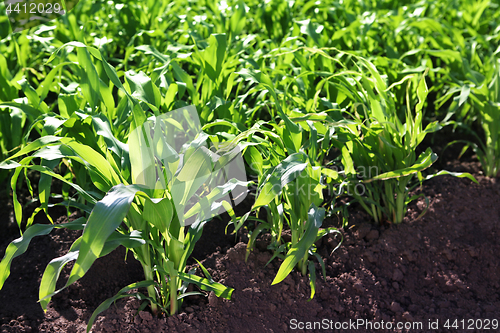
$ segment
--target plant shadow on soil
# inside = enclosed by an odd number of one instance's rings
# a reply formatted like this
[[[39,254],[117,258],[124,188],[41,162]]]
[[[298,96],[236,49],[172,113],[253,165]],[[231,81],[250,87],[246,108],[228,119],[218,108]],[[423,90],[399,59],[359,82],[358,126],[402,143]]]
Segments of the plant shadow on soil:
[[[344,241],[336,251],[331,253],[339,242],[332,234],[319,243],[318,250],[326,265],[326,281],[321,278],[321,269],[317,263],[316,297],[309,302],[310,289],[308,279],[293,271],[282,283],[270,286],[281,262],[278,258],[265,267],[272,254],[266,248],[266,234],[262,236],[245,264],[246,238],[244,233],[235,236],[224,234],[227,219],[216,219],[206,224],[203,235],[192,256],[201,261],[215,280],[235,289],[231,302],[211,296],[187,298],[177,316],[154,318],[148,311],[136,312],[141,303],[134,299],[121,299],[97,319],[92,332],[284,332],[297,327],[300,322],[340,323],[362,319],[372,323],[404,323],[413,329],[390,330],[405,332],[430,331],[427,323],[439,320],[439,328],[433,332],[449,331],[443,326],[447,319],[498,319],[500,315],[500,269],[498,260],[500,229],[500,185],[497,179],[487,179],[478,174],[479,166],[476,161],[442,163],[451,171],[469,171],[474,173],[481,185],[448,176],[438,177],[425,183],[422,191],[430,201],[428,213],[417,220],[426,203],[423,198],[411,204],[407,216],[401,225],[379,226],[371,224],[368,216],[360,210],[351,211],[349,226],[343,230]],[[45,315],[38,304],[38,287],[43,271],[50,260],[64,254],[80,233],[66,230],[57,230],[48,236],[34,238],[26,253],[13,261],[11,274],[0,294],[0,332],[84,332],[89,318],[98,305],[126,285],[144,279],[141,267],[130,253],[125,261],[125,250],[121,247],[95,263],[86,276],[53,298]],[[0,203],[0,253],[2,257],[9,242],[18,237],[17,225],[13,222],[12,205],[5,196]],[[69,264],[62,272],[60,284],[65,282],[73,265]],[[357,332],[381,331],[359,325]],[[66,219],[64,212],[60,212],[59,223]],[[334,219],[324,223],[336,224]]]

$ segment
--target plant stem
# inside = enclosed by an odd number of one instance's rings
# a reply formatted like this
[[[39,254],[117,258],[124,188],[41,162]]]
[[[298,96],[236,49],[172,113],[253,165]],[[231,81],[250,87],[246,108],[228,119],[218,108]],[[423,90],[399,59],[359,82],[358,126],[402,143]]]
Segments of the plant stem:
[[[303,276],[306,276],[307,272],[307,268],[308,254],[306,253],[302,261],[301,262],[301,272]]]
[[[147,245],[142,246],[143,253],[143,257],[145,261],[145,263],[141,262],[146,280],[154,280],[153,272],[151,267],[150,254],[149,249]],[[156,293],[155,289],[153,285],[147,287],[148,292],[148,296],[153,300],[156,301]],[[158,311],[158,308],[156,303],[152,302],[150,302],[150,304],[153,315],[157,315]]]
[[[177,312],[177,279],[176,277],[171,275],[169,279],[170,291],[170,314],[173,315]]]
[[[395,219],[394,223],[398,224],[402,222],[405,214],[405,208],[404,206],[406,194],[405,192],[399,192],[397,193],[396,204],[396,221]]]

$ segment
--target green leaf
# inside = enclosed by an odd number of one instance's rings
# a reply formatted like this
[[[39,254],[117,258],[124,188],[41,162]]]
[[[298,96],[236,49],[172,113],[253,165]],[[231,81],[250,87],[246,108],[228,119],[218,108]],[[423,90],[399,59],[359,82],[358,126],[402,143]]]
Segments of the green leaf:
[[[35,108],[34,107],[27,104],[16,102],[2,102],[1,104],[0,102],[0,107],[6,107],[8,108],[21,110],[23,112],[32,119],[35,119],[43,114],[39,109]]]
[[[263,173],[264,162],[262,156],[262,154],[256,147],[250,146],[246,149],[245,155],[247,162],[249,165],[251,170],[254,172],[258,173],[260,177]]]
[[[321,168],[321,173],[335,181],[340,179],[340,176],[338,172],[334,170],[324,167],[325,168]]]
[[[226,34],[212,34],[209,38],[208,42],[210,46],[204,50],[203,54],[203,58],[205,62],[205,71],[212,81],[216,82],[222,70],[222,66],[226,52],[227,45],[226,38]]]
[[[233,39],[237,36],[239,36],[244,28],[246,23],[246,8],[245,1],[241,0],[235,5],[235,9],[232,16],[231,15],[230,23],[230,27],[231,35]]]
[[[325,208],[318,208],[313,204],[312,204],[308,214],[308,219],[305,233],[301,238],[298,243],[293,246],[288,252],[283,263],[280,267],[277,274],[272,283],[274,285],[284,280],[298,263],[302,260],[309,250],[309,249],[315,242],[319,227],[321,226],[324,219],[325,212]]]
[[[214,282],[212,277],[208,271],[204,266],[204,265],[200,263],[197,259],[194,260],[197,262],[206,278],[210,281],[213,282]]]
[[[308,165],[308,157],[303,153],[294,153],[281,162],[274,170],[270,176],[265,182],[252,208],[253,209],[266,205],[278,195],[280,194],[282,190],[287,184],[295,179]]]
[[[77,259],[79,252],[81,237],[79,237],[72,245],[70,249],[67,254],[58,258],[52,260],[47,266],[42,276],[42,279],[40,283],[39,294],[40,304],[45,313],[46,309],[47,311],[47,306],[51,298],[46,298],[46,296],[50,294],[55,290],[57,281],[59,277],[62,270],[67,263]]]
[[[10,274],[10,266],[13,259],[24,253],[27,249],[32,239],[37,236],[41,236],[49,234],[54,228],[67,228],[71,230],[78,230],[83,229],[84,224],[81,223],[85,220],[81,218],[71,222],[54,225],[50,224],[35,224],[25,230],[23,236],[11,242],[7,248],[4,256],[0,264],[0,290],[1,290],[6,280]]]
[[[191,283],[197,285],[201,289],[205,291],[213,291],[217,297],[222,297],[226,299],[230,300],[232,293],[234,290],[233,288],[227,287],[219,283],[211,281],[208,279],[197,276],[196,275],[179,272],[179,278],[187,283]]]
[[[467,178],[474,182],[474,183],[479,184],[479,183],[475,178],[474,176],[469,173],[463,172],[452,172],[444,170],[443,170],[433,174],[429,175],[424,178],[424,180],[428,180],[433,178],[437,176],[445,175],[449,175],[460,178]]]
[[[398,178],[414,174],[430,167],[437,159],[437,155],[433,153],[429,147],[425,152],[420,155],[413,165],[407,168],[386,172],[364,181],[366,183],[368,183],[377,180],[385,180],[389,179]]]
[[[91,106],[93,111],[99,105],[100,93],[100,87],[99,76],[93,63],[88,52],[87,48],[78,48],[77,51],[80,68],[80,86],[83,94],[87,101]]]
[[[79,237],[72,245],[67,254],[58,258],[52,260],[47,266],[42,276],[39,292],[40,304],[45,312],[51,299],[50,295],[55,291],[57,281],[63,268],[67,263],[77,259],[78,258],[82,237]],[[102,257],[110,253],[119,246],[122,245],[128,248],[134,248],[146,244],[146,243],[141,232],[133,230],[130,234],[122,234],[115,231],[107,240],[100,255]]]
[[[201,147],[194,151],[194,153],[190,155],[180,171],[174,179],[171,189],[171,193],[174,201],[177,207],[177,212],[180,217],[183,217],[184,211],[183,207],[186,205],[189,200],[195,193],[205,182],[209,178],[210,174],[213,170],[213,167],[208,149]]]
[[[39,195],[39,199],[41,206],[45,212],[49,220],[53,223],[52,219],[48,213],[48,201],[51,193],[50,192],[52,181],[52,177],[42,172],[38,185]],[[41,160],[41,164],[51,170],[52,170],[59,164],[59,160]]]
[[[63,289],[84,276],[93,263],[100,255],[108,238],[120,225],[127,214],[131,204],[136,194],[143,189],[135,185],[125,186],[121,184],[114,187],[107,193],[105,197],[96,204],[89,218],[85,229],[83,233],[78,258],[70,274],[68,281]]]
[[[461,89],[461,92],[459,98],[459,103],[458,105],[459,107],[463,105],[467,100],[469,96],[471,90],[469,85],[463,85]]]
[[[313,261],[309,261],[308,264],[309,278],[309,282],[311,290],[309,301],[313,299],[315,294],[316,289],[315,285],[316,281],[316,271],[315,266]]]
[[[185,267],[188,258],[193,251],[197,241],[199,240],[202,234],[203,227],[206,222],[198,222],[200,223],[195,223],[190,226],[184,240],[185,247],[184,248],[184,252],[180,262],[180,267]]]
[[[161,104],[161,96],[159,90],[149,77],[143,72],[136,73],[129,71],[124,74],[130,87],[132,92],[132,96],[137,99],[146,103],[152,110],[157,112],[158,108]]]
[[[174,269],[177,271],[178,270],[182,270],[181,264],[182,264],[183,255],[185,251],[184,248],[184,243],[178,239],[173,237],[169,239],[168,244],[168,257],[174,265]],[[182,228],[180,232],[183,232]],[[175,235],[176,236],[180,238],[179,236]]]
[[[128,145],[120,141],[114,136],[112,131],[110,122],[108,118],[102,114],[92,117],[92,123],[96,131],[96,135],[103,137],[109,149],[114,152],[117,156],[121,158],[125,158],[128,154]]]
[[[172,220],[174,208],[170,200],[166,198],[160,199],[149,199],[149,198],[145,200],[143,215],[144,219],[154,225],[164,236],[167,240],[168,229],[170,224]]]
[[[263,230],[271,228],[269,227],[271,226],[267,223],[260,223],[252,232],[247,245],[245,257],[245,263],[248,259],[248,257],[253,248],[253,245],[258,236]]]
[[[11,163],[7,163],[7,161],[11,160],[39,149],[51,143],[56,142],[62,138],[56,136],[52,136],[48,135],[50,136],[45,136],[38,139],[32,142],[27,145],[22,149],[21,150],[4,161],[0,163],[0,168],[4,168],[8,169],[17,167],[19,164],[13,167],[6,167],[14,165]]]
[[[185,84],[187,88],[192,99],[192,104],[197,105],[199,99],[199,95],[194,86],[191,77],[174,61],[171,62],[171,63],[173,71],[174,71],[175,78],[179,81]]]

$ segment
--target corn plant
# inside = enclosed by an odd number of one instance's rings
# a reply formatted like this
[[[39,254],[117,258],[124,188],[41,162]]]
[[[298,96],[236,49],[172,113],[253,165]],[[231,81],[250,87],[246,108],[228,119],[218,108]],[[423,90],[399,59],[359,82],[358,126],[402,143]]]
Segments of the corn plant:
[[[273,238],[269,248],[274,250],[274,254],[270,261],[279,256],[283,261],[272,284],[276,284],[284,280],[296,266],[304,276],[309,275],[311,292],[310,298],[314,298],[315,290],[316,270],[313,261],[309,260],[310,255],[315,257],[322,267],[323,275],[326,279],[325,267],[322,259],[316,252],[315,243],[324,236],[330,233],[340,233],[335,227],[321,228],[325,215],[325,209],[319,206],[324,202],[322,191],[325,187],[321,168],[311,166],[305,153],[300,152],[290,155],[274,168],[267,171],[261,181],[257,198],[253,207],[254,211],[264,206],[268,213],[268,221],[264,221],[253,231],[249,243],[249,249],[260,232],[264,230],[269,230]],[[289,242],[282,241],[282,233],[284,226],[288,226],[291,233],[291,238]]]
[[[500,171],[500,58],[493,57],[490,69],[491,68],[481,86],[471,89],[470,99],[472,107],[478,110],[481,126],[484,132],[485,137],[480,144],[480,149],[476,146],[474,147],[485,173],[489,177],[496,177]]]
[[[176,118],[168,114],[163,118],[154,117],[148,121],[137,99],[128,93],[118,80],[113,68],[105,63],[114,83],[124,91],[133,107],[133,131],[129,136],[127,145],[122,144],[109,130],[109,119],[97,117],[93,120],[105,120],[97,127],[106,138],[102,143],[107,149],[100,151],[78,141],[79,137],[46,135],[29,144],[0,165],[1,169],[15,169],[13,184],[14,193],[17,177],[23,169],[30,169],[60,180],[75,189],[86,201],[91,208],[90,216],[70,223],[55,225],[32,225],[25,230],[23,236],[10,244],[0,264],[2,273],[0,288],[10,273],[10,264],[14,258],[24,253],[33,237],[48,234],[54,228],[84,229],[83,235],[74,242],[68,254],[49,263],[42,277],[39,294],[41,306],[45,310],[51,297],[84,276],[95,260],[105,255],[120,245],[127,247],[142,264],[146,280],[126,287],[113,298],[104,302],[93,314],[87,327],[89,331],[96,316],[118,298],[128,296],[126,292],[139,287],[147,287],[148,297],[138,293],[131,295],[148,301],[154,314],[176,312],[183,297],[190,295],[186,290],[188,283],[195,283],[202,290],[215,292],[217,296],[230,298],[232,290],[207,278],[202,278],[190,273],[185,273],[186,261],[200,236],[203,224],[210,218],[242,200],[247,185],[246,181],[231,178],[238,165],[230,162],[238,156],[238,147],[220,143],[218,138],[202,133],[195,108],[180,110],[181,116]],[[83,165],[96,189],[106,194],[103,198],[56,173],[51,169],[61,160],[67,160]],[[60,272],[67,263],[76,260],[68,281],[62,289],[55,290]],[[207,138],[213,143],[215,151],[206,147]],[[32,162],[38,158],[49,163],[39,165]],[[124,164],[118,164],[113,154],[120,156]],[[31,153],[17,163],[13,160]],[[239,194],[229,197],[229,192]]]
[[[362,66],[370,73],[371,77],[360,73],[357,86],[364,96],[364,103],[354,105],[353,118],[358,121],[358,125],[350,128],[357,134],[358,138],[347,143],[342,149],[342,158],[346,175],[350,179],[351,195],[358,200],[363,207],[373,218],[379,224],[384,218],[395,224],[401,223],[406,213],[408,203],[417,198],[409,196],[412,178],[416,175],[421,182],[424,178],[421,172],[430,167],[438,158],[429,147],[418,158],[415,151],[427,134],[439,130],[440,126],[437,122],[430,123],[423,129],[423,107],[428,91],[424,78],[419,78],[413,75],[405,77],[402,82],[410,80],[416,88],[416,93],[418,100],[413,114],[410,104],[410,85],[407,90],[407,103],[404,115],[404,123],[400,120],[397,109],[392,96],[384,81],[372,63],[360,58]],[[469,174],[453,174],[459,177],[467,177],[474,181],[476,180]],[[356,190],[355,186],[360,183],[366,194]],[[436,174],[451,174],[446,171],[442,171]],[[358,181],[357,176],[366,179]]]
[[[257,174],[259,184],[256,199],[251,211],[240,219],[237,229],[249,218],[258,222],[250,237],[247,248],[247,258],[258,235],[264,231],[269,231],[272,239],[269,248],[275,252],[270,261],[277,257],[284,260],[272,284],[282,282],[296,266],[303,275],[309,275],[312,299],[315,293],[316,267],[309,257],[315,257],[322,267],[324,277],[325,269],[323,261],[316,251],[315,241],[330,233],[340,233],[335,227],[321,229],[325,215],[325,208],[319,207],[324,203],[323,189],[326,189],[323,162],[331,146],[333,121],[326,113],[306,114],[290,111],[288,106],[283,102],[269,77],[264,73],[251,70],[245,70],[239,73],[247,80],[258,85],[254,89],[257,93],[260,87],[270,93],[275,109],[280,120],[278,124],[271,122],[260,122],[251,127],[259,130],[249,139],[256,144],[246,148],[245,157],[253,172]],[[282,233],[287,226],[291,233],[290,241],[283,241]],[[267,212],[266,220],[259,217],[262,210]],[[252,211],[258,212],[258,218],[249,217]],[[265,130],[272,127],[273,131]]]
[[[449,145],[460,142],[465,144],[461,154],[463,154],[470,146],[477,155],[486,176],[491,177],[497,177],[500,169],[500,132],[500,60],[497,56],[493,56],[480,68],[484,72],[484,76],[478,73],[477,78],[470,73],[469,80],[456,83],[450,88],[445,97],[448,98],[454,97],[450,109],[450,116],[456,115],[455,120],[445,121],[446,124],[453,124],[459,127],[464,128],[475,136],[478,143],[462,140],[457,140],[449,143]],[[482,139],[478,133],[472,129],[474,124],[481,128],[484,135]],[[461,92],[458,96],[453,96],[458,92]]]

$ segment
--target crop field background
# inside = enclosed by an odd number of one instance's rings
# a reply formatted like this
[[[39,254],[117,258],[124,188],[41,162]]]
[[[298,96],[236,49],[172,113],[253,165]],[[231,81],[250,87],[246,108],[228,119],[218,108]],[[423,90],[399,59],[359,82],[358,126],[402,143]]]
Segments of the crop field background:
[[[0,4],[0,332],[190,332],[381,331],[402,332],[497,331],[500,325],[500,205],[500,4],[497,0],[407,1],[319,1],[289,0],[191,1],[9,0]],[[33,5],[38,14],[26,12]]]

